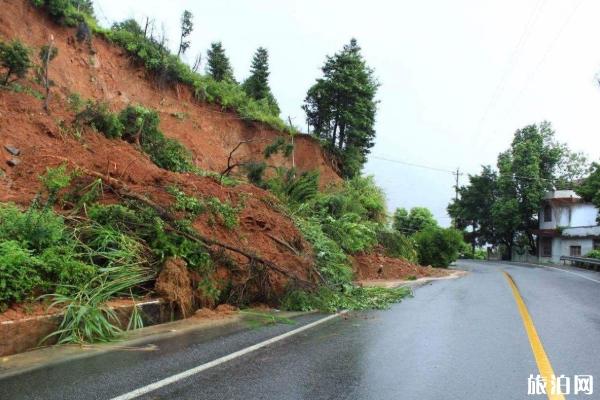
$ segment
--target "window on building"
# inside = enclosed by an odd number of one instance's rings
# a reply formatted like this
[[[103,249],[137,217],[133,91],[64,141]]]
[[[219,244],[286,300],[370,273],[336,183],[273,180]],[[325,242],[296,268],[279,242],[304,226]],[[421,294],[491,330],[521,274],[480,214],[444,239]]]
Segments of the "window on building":
[[[544,208],[544,222],[551,222],[552,220],[552,208],[550,205],[546,205]]]
[[[551,257],[552,255],[552,238],[548,237],[542,237],[541,240],[541,244],[542,256],[545,257]]]
[[[570,246],[570,256],[577,257],[577,256],[581,256],[581,246]]]
[[[593,249],[596,250],[600,249],[600,239],[594,239],[593,242]]]

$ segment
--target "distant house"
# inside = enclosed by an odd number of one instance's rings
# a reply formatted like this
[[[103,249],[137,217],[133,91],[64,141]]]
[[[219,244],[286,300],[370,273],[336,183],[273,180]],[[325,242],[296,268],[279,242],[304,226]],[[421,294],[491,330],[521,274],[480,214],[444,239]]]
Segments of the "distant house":
[[[561,256],[584,256],[592,250],[600,248],[600,227],[597,222],[598,210],[593,204],[586,202],[572,190],[557,190],[546,193],[542,208],[539,213],[538,248],[538,260],[544,262],[559,262]]]

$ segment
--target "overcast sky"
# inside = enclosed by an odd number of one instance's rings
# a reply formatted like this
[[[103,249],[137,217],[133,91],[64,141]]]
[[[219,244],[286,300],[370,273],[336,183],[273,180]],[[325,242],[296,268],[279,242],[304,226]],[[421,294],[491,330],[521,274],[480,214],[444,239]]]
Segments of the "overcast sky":
[[[336,52],[353,37],[357,38],[368,64],[373,67],[380,82],[376,145],[365,169],[386,191],[389,208],[427,206],[444,226],[449,222],[445,209],[453,193],[454,178],[450,173],[381,160],[385,158],[442,169],[476,173],[482,164],[495,164],[497,154],[507,148],[516,129],[530,123],[548,120],[553,123],[559,140],[568,143],[573,150],[585,152],[591,160],[600,160],[600,89],[595,79],[600,67],[600,0],[403,0],[399,1],[311,0],[230,0],[208,1],[176,0],[95,0],[96,14],[103,25],[131,17],[141,20],[148,16],[165,26],[172,50],[178,46],[179,20],[184,8],[194,14],[194,31],[191,37],[192,45],[186,56],[191,63],[200,50],[204,56],[211,41],[221,40],[232,62],[237,80],[243,80],[247,76],[252,55],[257,47],[264,46],[270,51],[271,86],[285,117],[291,116],[295,124],[305,128],[305,117],[301,106],[307,90],[319,75],[325,56]]]

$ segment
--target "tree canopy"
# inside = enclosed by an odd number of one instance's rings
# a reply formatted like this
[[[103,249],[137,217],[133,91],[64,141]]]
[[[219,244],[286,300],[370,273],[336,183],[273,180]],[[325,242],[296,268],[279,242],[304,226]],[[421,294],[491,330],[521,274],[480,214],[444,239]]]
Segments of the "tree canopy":
[[[393,223],[392,221],[393,228],[405,234],[412,234],[423,230],[430,227],[437,227],[438,224],[430,210],[424,207],[413,207],[410,212],[403,208],[397,208],[393,216]]]
[[[0,43],[0,63],[6,70],[2,85],[9,85],[11,76],[16,76],[15,80],[19,78],[23,78],[31,65],[30,54],[30,50],[18,40],[15,40],[9,43]]]
[[[368,67],[362,55],[356,39],[352,39],[349,44],[344,46],[342,50],[332,56],[328,56],[322,69],[323,75],[308,91],[303,108],[306,112],[308,124],[312,127],[314,135],[325,142],[328,148],[340,157],[341,163],[341,172],[346,177],[351,177],[358,174],[366,160],[367,155],[374,144],[375,132],[374,126],[376,111],[376,105],[375,96],[379,85],[374,77],[373,70]]]
[[[187,38],[193,30],[193,22],[192,20],[193,16],[191,12],[185,9],[181,18],[181,29],[179,49],[177,55],[179,56],[185,53],[190,46],[191,42]]]
[[[207,62],[209,75],[216,81],[226,81],[235,82],[232,68],[229,59],[226,54],[221,42],[212,42],[210,48],[207,52]]]
[[[250,71],[250,76],[243,82],[242,87],[246,94],[257,100],[267,102],[275,115],[279,115],[280,111],[278,104],[273,95],[269,85],[269,75],[268,52],[264,47],[259,47],[256,52],[253,58]]]

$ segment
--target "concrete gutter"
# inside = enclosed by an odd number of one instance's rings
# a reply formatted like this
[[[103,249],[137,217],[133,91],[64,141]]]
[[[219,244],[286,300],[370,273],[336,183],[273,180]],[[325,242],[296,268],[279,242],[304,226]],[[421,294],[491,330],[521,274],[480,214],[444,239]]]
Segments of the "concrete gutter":
[[[252,318],[241,312],[233,312],[226,315],[220,315],[210,318],[200,318],[194,317],[147,327],[125,333],[122,340],[108,343],[77,345],[61,345],[44,347],[17,354],[6,356],[0,358],[0,379],[74,360],[85,358],[112,351],[155,351],[158,347],[152,342],[155,342],[179,335],[183,333],[198,332],[207,336],[217,336],[250,328],[248,321]],[[272,312],[274,316],[282,318],[292,318],[313,313],[314,312]],[[258,312],[265,313],[264,310],[254,310]]]

